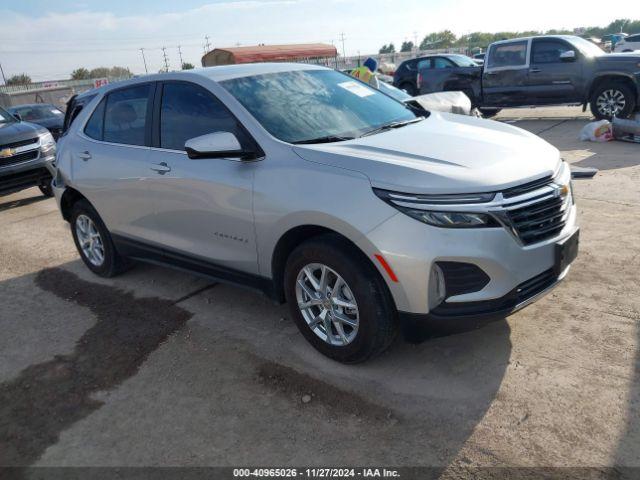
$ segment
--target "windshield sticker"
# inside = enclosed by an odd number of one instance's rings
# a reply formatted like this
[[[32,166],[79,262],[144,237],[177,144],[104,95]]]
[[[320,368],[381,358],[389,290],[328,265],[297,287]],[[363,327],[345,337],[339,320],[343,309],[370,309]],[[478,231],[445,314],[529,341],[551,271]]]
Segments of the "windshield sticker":
[[[355,81],[348,81],[337,84],[342,88],[360,97],[366,97],[374,94],[375,92],[371,89],[370,89],[363,85]]]

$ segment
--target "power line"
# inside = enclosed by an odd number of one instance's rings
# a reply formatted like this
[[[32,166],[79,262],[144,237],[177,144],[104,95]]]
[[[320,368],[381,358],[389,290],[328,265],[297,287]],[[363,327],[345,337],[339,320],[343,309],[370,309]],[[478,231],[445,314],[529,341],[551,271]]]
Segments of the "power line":
[[[183,69],[183,66],[184,64],[181,50],[181,46],[179,45],[177,46],[180,60],[180,68]]]
[[[169,71],[169,67],[168,58],[166,52],[166,47],[162,47],[164,62],[165,67],[165,71],[167,72]]]
[[[142,56],[144,64],[145,69],[145,73],[148,73],[147,65],[146,60],[144,53],[144,48],[140,48],[140,49]]]
[[[211,38],[207,35],[205,35],[205,53],[207,53],[211,50],[210,45],[209,38]]]

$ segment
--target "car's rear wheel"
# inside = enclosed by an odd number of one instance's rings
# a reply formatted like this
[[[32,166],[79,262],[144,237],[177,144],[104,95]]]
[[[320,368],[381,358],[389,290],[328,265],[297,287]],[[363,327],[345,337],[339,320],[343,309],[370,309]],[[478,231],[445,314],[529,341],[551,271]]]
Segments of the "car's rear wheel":
[[[115,248],[110,234],[95,209],[87,201],[81,200],[73,205],[70,221],[73,238],[78,251],[85,265],[96,274],[103,277],[112,277],[125,270],[128,265],[127,260],[119,255]]]
[[[285,292],[292,316],[302,334],[318,351],[335,360],[346,363],[362,362],[384,351],[392,342],[396,333],[396,314],[394,305],[384,282],[376,270],[359,251],[338,236],[325,235],[304,243],[294,250],[288,259],[285,271]]]
[[[626,118],[635,110],[636,102],[634,94],[628,86],[622,83],[609,83],[601,86],[596,89],[593,94],[590,103],[590,109],[595,118],[600,119],[610,119],[614,117]]]
[[[496,116],[501,110],[500,108],[492,108],[486,107],[488,108],[480,108],[478,109],[484,118],[491,118]]]

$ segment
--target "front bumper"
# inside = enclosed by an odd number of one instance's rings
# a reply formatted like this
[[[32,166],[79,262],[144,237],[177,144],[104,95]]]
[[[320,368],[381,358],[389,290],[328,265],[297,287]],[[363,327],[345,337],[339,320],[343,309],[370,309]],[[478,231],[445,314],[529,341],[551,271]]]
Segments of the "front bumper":
[[[384,257],[395,273],[398,281],[392,282],[384,270],[379,271],[386,280],[399,311],[406,315],[429,315],[444,318],[508,314],[527,305],[551,288],[566,275],[568,269],[559,274],[553,272],[556,244],[577,231],[576,206],[571,204],[565,225],[557,235],[544,241],[530,245],[522,245],[504,228],[462,229],[450,229],[431,227],[399,213],[368,233],[367,237]],[[441,304],[429,312],[429,273],[434,262],[461,262],[475,265],[487,274],[490,280],[483,288],[477,291],[449,297]]]
[[[5,195],[48,182],[50,182],[55,173],[55,155],[45,156],[39,155],[37,158],[20,163],[8,165],[0,168],[0,194]]]

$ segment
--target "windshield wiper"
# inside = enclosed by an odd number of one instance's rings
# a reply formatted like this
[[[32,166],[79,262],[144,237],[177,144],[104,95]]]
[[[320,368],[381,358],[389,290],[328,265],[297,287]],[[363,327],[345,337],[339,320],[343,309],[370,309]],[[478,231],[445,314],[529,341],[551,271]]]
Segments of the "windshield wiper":
[[[398,121],[389,123],[373,129],[366,132],[359,137],[363,137],[373,135],[387,130],[399,128],[407,125],[419,122],[426,118],[422,116],[410,120],[404,121]]]
[[[292,142],[294,144],[310,144],[329,143],[349,140],[353,140],[354,137],[341,136],[331,135],[316,138]]]

